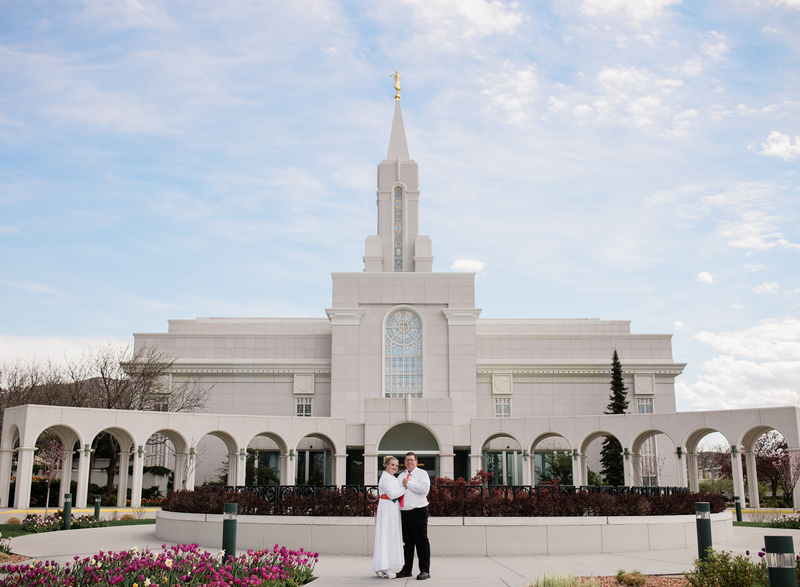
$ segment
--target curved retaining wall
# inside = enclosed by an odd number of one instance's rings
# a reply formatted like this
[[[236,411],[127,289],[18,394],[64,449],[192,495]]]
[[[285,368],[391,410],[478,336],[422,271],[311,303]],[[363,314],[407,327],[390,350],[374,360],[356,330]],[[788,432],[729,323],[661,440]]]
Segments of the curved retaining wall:
[[[695,515],[673,516],[501,518],[429,518],[429,535],[433,556],[479,556],[610,553],[697,547]],[[300,548],[329,555],[373,555],[374,518],[352,517],[250,516],[239,515],[237,527],[237,549],[242,550],[271,548],[277,543],[295,550]],[[160,511],[156,514],[156,537],[161,540],[179,543],[197,543],[210,548],[221,548],[223,515],[190,514]],[[733,539],[732,515],[728,510],[711,516],[713,543],[723,543]]]

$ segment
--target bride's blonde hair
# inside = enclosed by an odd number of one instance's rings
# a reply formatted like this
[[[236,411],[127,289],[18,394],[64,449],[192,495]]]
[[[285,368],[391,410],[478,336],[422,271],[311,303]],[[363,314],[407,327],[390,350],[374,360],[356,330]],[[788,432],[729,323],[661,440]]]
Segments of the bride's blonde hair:
[[[383,462],[383,467],[386,468],[389,463],[394,460],[394,461],[398,461],[398,465],[399,463],[398,459],[393,456],[389,455],[388,455],[384,457]]]

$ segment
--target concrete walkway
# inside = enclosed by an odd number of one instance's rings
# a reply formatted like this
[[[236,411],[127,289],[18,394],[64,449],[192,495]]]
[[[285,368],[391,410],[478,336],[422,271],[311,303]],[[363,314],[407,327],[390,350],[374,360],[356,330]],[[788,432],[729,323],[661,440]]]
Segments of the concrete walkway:
[[[598,554],[569,556],[461,557],[437,557],[432,560],[431,579],[426,585],[461,587],[493,586],[500,587],[524,587],[530,585],[533,578],[549,573],[561,574],[570,573],[577,576],[602,575],[614,575],[618,569],[637,570],[646,574],[677,575],[692,568],[697,549],[679,549],[677,550],[632,552],[623,554]],[[95,554],[101,549],[108,551],[128,550],[136,545],[140,549],[161,550],[163,542],[155,538],[155,525],[146,525],[54,532],[12,538],[12,548],[14,552],[42,560],[72,562],[74,556],[84,557]],[[314,587],[338,587],[381,584],[371,570],[371,558],[362,556],[322,556],[316,568]],[[741,554],[750,549],[753,556],[764,544],[764,535],[793,535],[796,550],[800,550],[800,531],[736,527],[733,542],[715,545],[715,548]],[[418,584],[412,579],[400,579],[391,584],[400,586]]]

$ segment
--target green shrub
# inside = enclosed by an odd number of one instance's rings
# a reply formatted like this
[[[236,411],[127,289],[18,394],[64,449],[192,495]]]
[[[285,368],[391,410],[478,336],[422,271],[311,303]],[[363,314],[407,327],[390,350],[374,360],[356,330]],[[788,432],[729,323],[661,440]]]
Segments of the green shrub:
[[[694,570],[683,573],[689,587],[769,587],[766,565],[753,563],[749,557],[742,555],[733,556],[731,552],[721,551],[715,551],[709,548],[709,555],[707,561],[694,560]]]

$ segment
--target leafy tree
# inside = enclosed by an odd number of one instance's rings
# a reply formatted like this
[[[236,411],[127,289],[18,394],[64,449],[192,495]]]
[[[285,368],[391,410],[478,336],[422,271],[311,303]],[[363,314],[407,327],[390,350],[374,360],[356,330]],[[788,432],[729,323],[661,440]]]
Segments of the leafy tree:
[[[614,436],[606,436],[602,444],[601,455],[601,461],[602,465],[601,474],[606,484],[613,485],[624,485],[624,474],[623,451],[622,446]],[[611,381],[611,393],[609,403],[604,414],[624,414],[628,408],[627,392],[628,388],[624,385],[622,366],[615,348],[612,358]]]
[[[566,451],[551,449],[550,450],[535,451],[543,456],[542,466],[535,467],[535,471],[537,483],[544,483],[554,481],[560,485],[572,485],[572,464],[573,458],[571,453]]]
[[[38,457],[41,463],[40,474],[44,479],[46,487],[45,508],[45,518],[48,513],[51,484],[56,478],[61,467],[63,459],[64,446],[56,439],[46,435],[38,448]]]

